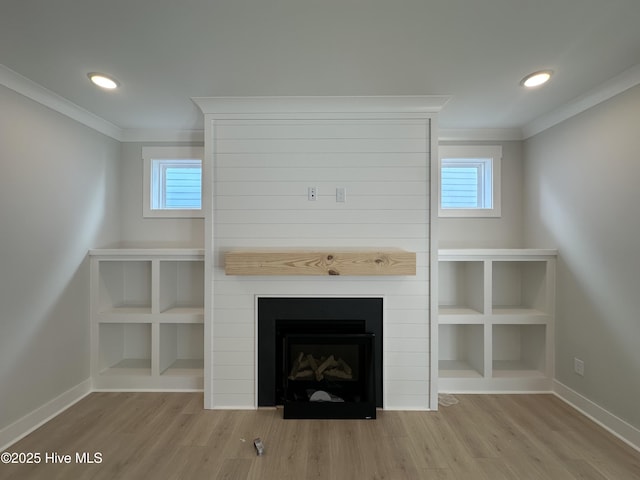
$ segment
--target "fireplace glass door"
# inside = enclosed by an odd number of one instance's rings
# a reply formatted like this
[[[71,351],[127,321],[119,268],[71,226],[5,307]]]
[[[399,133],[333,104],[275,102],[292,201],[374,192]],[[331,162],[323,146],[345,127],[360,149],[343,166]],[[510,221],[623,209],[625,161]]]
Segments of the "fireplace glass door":
[[[370,333],[354,334],[290,334],[284,336],[283,353],[284,411],[283,418],[353,418],[370,419],[376,416],[375,386],[372,351],[374,346],[374,335]]]

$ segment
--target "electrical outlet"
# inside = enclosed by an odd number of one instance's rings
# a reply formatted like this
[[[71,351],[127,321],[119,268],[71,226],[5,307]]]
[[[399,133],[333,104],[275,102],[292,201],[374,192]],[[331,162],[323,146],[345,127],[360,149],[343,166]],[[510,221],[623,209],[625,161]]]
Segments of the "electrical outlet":
[[[574,357],[574,371],[577,375],[584,376],[584,370],[585,366],[584,365],[584,361],[576,357]]]
[[[336,190],[336,202],[343,203],[347,202],[346,201],[346,188],[344,187],[337,187]]]
[[[317,198],[317,191],[316,187],[308,187],[308,200],[311,201],[315,201]]]

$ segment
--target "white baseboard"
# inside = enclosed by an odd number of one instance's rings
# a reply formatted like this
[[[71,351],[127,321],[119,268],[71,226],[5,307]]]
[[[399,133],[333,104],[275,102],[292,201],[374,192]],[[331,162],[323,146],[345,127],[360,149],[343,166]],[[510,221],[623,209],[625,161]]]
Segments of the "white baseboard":
[[[92,380],[88,379],[65,392],[6,427],[0,430],[0,451],[4,451],[12,445],[36,429],[92,392]]]
[[[556,380],[554,380],[554,394],[559,398],[583,414],[608,431],[631,447],[640,452],[640,430],[614,415],[577,392]]]

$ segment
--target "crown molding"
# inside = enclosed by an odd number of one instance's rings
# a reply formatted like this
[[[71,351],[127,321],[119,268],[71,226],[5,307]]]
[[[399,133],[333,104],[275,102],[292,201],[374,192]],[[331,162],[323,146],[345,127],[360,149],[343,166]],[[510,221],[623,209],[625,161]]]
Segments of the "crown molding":
[[[548,129],[601,103],[631,88],[640,84],[640,64],[626,70],[620,74],[587,93],[560,107],[547,114],[541,116],[529,123],[523,127],[523,139],[529,138]]]
[[[147,142],[196,143],[204,143],[204,130],[187,130],[165,129],[124,129],[122,142]]]
[[[452,97],[443,95],[400,95],[398,96],[258,96],[236,97],[192,97],[193,101],[205,114],[215,118],[245,118],[255,116],[274,118],[292,118],[301,114],[307,115],[311,118],[328,118],[336,114],[341,116],[379,114],[423,117],[427,114],[439,112]]]
[[[103,134],[121,142],[124,135],[123,129],[103,119],[60,96],[10,69],[4,65],[0,64],[0,84],[26,97],[74,120]]]

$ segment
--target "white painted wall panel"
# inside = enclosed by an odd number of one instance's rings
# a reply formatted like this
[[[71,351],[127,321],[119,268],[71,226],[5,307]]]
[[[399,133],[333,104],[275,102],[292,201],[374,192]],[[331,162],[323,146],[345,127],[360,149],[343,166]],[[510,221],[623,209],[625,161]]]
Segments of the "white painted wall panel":
[[[214,408],[227,409],[255,409],[255,399],[253,393],[239,394],[219,394],[213,394],[212,402],[216,407]]]
[[[256,241],[252,239],[221,239],[220,244],[216,246],[216,265],[223,265],[223,260],[224,256],[222,252],[226,249],[251,248],[256,247]],[[341,239],[340,247],[355,248],[362,247],[364,241],[371,247],[389,247],[389,240],[383,239],[349,238],[351,239]],[[421,252],[415,247],[424,248],[423,244],[417,245],[416,239],[394,239],[394,247],[417,252],[419,258],[421,253],[429,254],[427,252]],[[282,246],[282,239],[274,238],[264,238],[260,240],[260,246],[266,248],[277,248]],[[297,240],[298,248],[317,248],[319,244],[316,239],[306,239],[302,238]],[[417,266],[427,266],[428,264],[424,263]],[[329,246],[336,246],[334,244]]]
[[[252,295],[257,289],[265,292],[285,288],[292,288],[292,284],[300,284],[300,291],[305,291],[311,288],[317,289],[319,293],[333,291],[339,288],[347,288],[351,290],[359,288],[370,290],[380,289],[380,293],[392,293],[403,296],[422,296],[422,289],[427,278],[425,273],[418,270],[418,274],[405,281],[391,283],[383,276],[366,276],[358,277],[344,276],[339,278],[310,276],[292,277],[288,280],[282,280],[286,277],[268,276],[239,276],[230,281],[218,281],[216,285],[216,293],[221,294],[238,295],[239,292],[245,292]],[[425,320],[416,318],[414,323]],[[224,277],[224,273],[222,272],[218,275]],[[217,309],[225,308],[218,305]],[[253,311],[253,306],[248,309]]]
[[[252,367],[252,374],[253,376],[254,359],[253,355],[249,355],[245,352],[241,351],[231,352],[222,351],[224,352],[219,351],[213,354],[214,371],[217,367],[226,366],[244,366],[248,365]],[[216,377],[217,378],[223,378],[221,377]]]
[[[384,352],[403,352],[426,353],[428,349],[424,344],[425,342],[423,338],[412,338],[391,336],[392,332],[384,331],[384,344],[383,348]]]
[[[427,398],[429,393],[428,387],[428,383],[421,380],[416,381],[406,380],[387,380],[386,383],[389,391],[394,393],[388,395],[388,397],[411,395],[416,397],[416,400],[420,399],[421,401]],[[393,404],[389,407],[394,408]]]
[[[306,120],[213,120],[214,190],[213,242],[214,248],[212,346],[211,396],[214,408],[234,407],[238,408],[255,407],[255,296],[380,296],[384,298],[384,408],[426,409],[429,405],[430,375],[429,354],[429,309],[430,205],[429,120]],[[249,277],[225,276],[223,270],[224,252],[235,249],[288,248],[293,249],[318,248],[400,248],[417,252],[417,275],[405,277]],[[346,203],[336,203],[335,189],[346,187]],[[308,201],[307,188],[317,187],[317,201]],[[249,358],[254,369],[248,375]]]
[[[248,335],[244,337],[232,338],[220,336],[218,334],[218,325],[216,325],[215,331],[216,335],[213,341],[213,352],[221,352],[225,351],[230,352],[254,352],[254,344],[252,340],[253,335]]]
[[[417,352],[395,351],[393,352],[385,352],[385,363],[387,368],[394,367],[416,366],[429,367],[429,357],[423,352]]]
[[[412,238],[425,238],[428,232],[428,226],[423,224],[394,224],[390,226],[384,226],[373,224],[344,224],[314,223],[312,218],[307,218],[300,222],[295,224],[270,223],[250,224],[226,224],[224,229],[220,229],[219,238],[252,238],[256,239],[263,238],[276,238],[289,239],[296,238],[333,239],[352,238],[356,237],[390,239],[401,238],[405,239]]]
[[[302,200],[307,200],[307,188],[301,188],[300,182],[265,182],[263,178],[255,182],[241,181],[235,182],[229,181],[219,184],[218,196],[282,196],[297,197]],[[414,195],[423,196],[428,190],[428,182],[421,181],[405,182],[364,182],[360,180],[351,182],[341,181],[340,186],[345,188],[349,197],[360,196],[376,196],[380,195],[387,196],[398,196]],[[317,182],[313,185],[317,188],[319,196],[335,196],[335,182]]]
[[[215,365],[213,368],[213,375],[217,378],[223,380],[252,380],[254,377],[253,361],[251,364],[243,365]],[[253,356],[249,355],[247,356],[251,357]]]
[[[393,290],[386,284],[378,282],[335,282],[331,284],[315,284],[311,281],[292,281],[288,283],[282,282],[271,285],[268,277],[263,277],[265,286],[253,283],[241,287],[252,300],[254,295],[273,296],[303,296],[307,295],[318,296],[333,296],[339,294],[338,292],[343,291],[355,296],[376,296],[381,297],[386,294],[388,298],[397,297],[399,302],[406,298],[409,303],[414,296],[405,296],[403,286],[392,286]],[[388,310],[395,315],[401,315],[402,320],[406,314],[409,319],[422,317],[424,322],[428,318],[422,314],[424,309],[417,309],[413,310]],[[233,321],[248,322],[248,318],[238,319],[239,313],[235,313],[227,309],[216,309],[216,313],[222,316],[224,322],[229,323]],[[422,284],[415,282],[406,287],[417,295],[422,289]],[[403,323],[411,324],[411,322],[402,322],[395,318],[388,323],[393,326]],[[253,315],[253,310],[244,309],[245,313]],[[220,295],[225,295],[221,290]],[[312,277],[304,277],[307,279]]]
[[[356,167],[363,167],[424,166],[424,152],[370,152],[364,153],[352,152],[348,153],[342,152],[328,152],[270,153],[225,153],[217,152],[216,161],[219,168],[236,167],[240,168],[255,167],[264,167],[279,168],[296,166],[301,167],[325,167],[329,168],[340,167],[346,164]]]
[[[219,338],[233,338],[254,337],[254,323],[247,323],[243,322],[239,323],[218,322],[216,333]]]
[[[303,120],[293,121],[271,121],[267,124],[263,120],[252,121],[227,122],[218,126],[216,130],[216,138],[221,139],[243,139],[247,138],[262,139],[270,139],[285,138],[289,139],[328,138],[368,138],[377,139],[381,138],[424,139],[425,135],[424,121],[420,120],[390,120],[386,121],[374,120],[360,120],[356,123],[350,120],[315,120],[307,122]]]
[[[219,379],[216,390],[218,394],[252,394],[254,387],[252,379]]]
[[[362,138],[292,138],[270,139],[240,138],[236,139],[218,139],[216,143],[218,153],[299,153],[303,152],[326,153],[360,153],[373,152],[377,153],[384,152],[396,153],[407,152],[424,152],[428,151],[425,139]]]
[[[261,224],[268,223],[295,224],[300,222],[300,212],[293,210],[280,210],[271,212],[267,215],[263,212],[252,210],[219,210],[217,214],[217,221],[221,224]],[[313,213],[315,224],[349,224],[374,224],[379,227],[380,213],[376,210],[350,210],[342,210],[338,217],[333,210],[318,210]],[[394,212],[393,216],[389,216],[386,220],[386,228],[395,228],[395,224],[403,224],[420,225],[428,213],[424,210],[401,210]]]
[[[223,182],[233,181],[252,182],[271,182],[275,181],[300,182],[314,181],[319,182],[332,182],[337,181],[370,182],[386,180],[388,182],[403,182],[410,178],[415,181],[428,180],[428,168],[419,166],[413,167],[405,167],[393,166],[387,167],[367,166],[351,166],[347,164],[340,167],[333,166],[299,167],[295,166],[270,168],[266,167],[218,167],[216,174],[218,181]]]
[[[395,379],[398,381],[410,381],[421,382],[425,375],[428,375],[428,366],[422,366],[411,365],[403,366],[387,366],[385,368],[385,372],[387,377]]]
[[[314,179],[303,182],[298,182],[300,187],[305,190],[305,199],[292,200],[290,196],[217,196],[217,210],[249,210],[267,211],[296,209],[304,212],[298,219],[304,220],[315,211],[328,209],[334,211],[346,210],[347,208],[343,203],[341,207],[328,204],[335,203],[335,195],[325,196],[322,192],[316,202],[309,202],[306,197],[307,188],[315,185]],[[348,209],[365,210],[374,210],[386,215],[386,218],[393,218],[394,211],[415,210],[424,211],[427,219],[429,215],[427,207],[424,203],[425,197],[421,195],[370,195],[352,196],[346,191]],[[339,179],[335,183],[336,187],[341,186]],[[385,219],[380,217],[381,225],[384,225]]]

